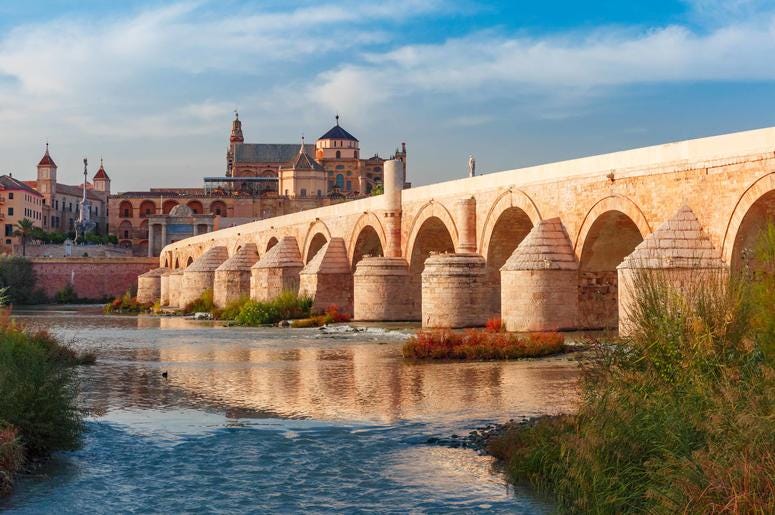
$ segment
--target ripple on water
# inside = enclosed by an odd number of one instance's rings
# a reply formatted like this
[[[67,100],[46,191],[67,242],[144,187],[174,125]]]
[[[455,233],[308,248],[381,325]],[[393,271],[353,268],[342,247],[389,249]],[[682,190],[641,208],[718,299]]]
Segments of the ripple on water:
[[[21,314],[26,324],[49,329],[78,347],[98,351],[98,365],[82,368],[82,403],[92,412],[83,450],[58,455],[40,477],[23,478],[16,493],[0,507],[21,513],[208,512],[477,512],[543,512],[548,508],[527,492],[508,489],[501,475],[491,470],[491,460],[467,450],[424,445],[428,437],[462,433],[487,423],[525,415],[566,411],[574,404],[576,367],[565,358],[503,363],[412,363],[401,359],[401,335],[375,330],[358,333],[342,330],[332,337],[315,330],[252,329],[213,327],[213,323],[159,318],[104,317],[94,312]]]

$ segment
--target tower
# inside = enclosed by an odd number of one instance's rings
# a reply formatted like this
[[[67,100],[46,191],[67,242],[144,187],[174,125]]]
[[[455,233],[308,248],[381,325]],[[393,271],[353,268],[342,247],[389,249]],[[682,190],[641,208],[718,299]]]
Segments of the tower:
[[[107,198],[110,194],[110,179],[104,168],[102,157],[100,160],[100,165],[99,169],[95,174],[93,178],[94,191],[99,192]]]
[[[411,186],[407,182],[406,178],[407,172],[407,165],[406,158],[407,160],[406,143],[402,141],[401,146],[401,150],[396,149],[394,158],[401,161],[403,164],[403,176],[404,188]]]
[[[232,176],[232,172],[233,168],[236,150],[236,145],[239,144],[244,143],[244,137],[242,131],[241,121],[239,119],[237,110],[234,110],[235,118],[232,123],[232,127],[229,142],[229,146],[227,150],[227,169],[226,176]]]
[[[37,166],[37,189],[44,197],[49,205],[53,196],[56,192],[57,170],[57,166],[51,157],[49,151],[49,146],[47,141],[44,155]]]

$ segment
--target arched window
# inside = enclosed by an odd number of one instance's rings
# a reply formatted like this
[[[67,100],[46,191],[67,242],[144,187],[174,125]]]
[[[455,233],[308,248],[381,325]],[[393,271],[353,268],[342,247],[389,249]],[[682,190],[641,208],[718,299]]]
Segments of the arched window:
[[[336,151],[336,158],[339,159],[341,158],[341,153],[340,151]]]
[[[336,177],[336,188],[341,189],[345,188],[344,187],[344,175],[342,174],[337,174]]]

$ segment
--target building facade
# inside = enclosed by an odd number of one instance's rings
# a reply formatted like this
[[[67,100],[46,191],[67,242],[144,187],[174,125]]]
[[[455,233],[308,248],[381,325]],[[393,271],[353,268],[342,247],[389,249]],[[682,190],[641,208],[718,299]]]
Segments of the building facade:
[[[23,182],[16,179],[9,175],[1,175],[0,180],[0,217],[3,223],[2,248],[2,253],[14,253],[21,243],[21,237],[14,235],[20,221],[26,219],[30,220],[35,227],[42,227],[43,215],[43,195]]]
[[[164,245],[182,239],[183,231],[179,236],[173,231],[185,226],[210,231],[258,220],[324,206],[370,195],[375,188],[382,185],[385,159],[377,155],[361,160],[359,141],[339,125],[338,115],[335,125],[313,144],[302,144],[245,143],[241,121],[235,113],[226,154],[225,175],[206,177],[202,188],[152,188],[147,191],[126,192],[109,196],[108,205],[110,233],[118,237],[120,245],[131,249],[135,255],[156,255]],[[180,216],[172,216],[171,211],[177,206],[184,206],[191,210],[192,222],[182,222]],[[406,147],[403,143],[392,157],[406,162]],[[207,215],[209,223],[192,221]]]
[[[23,181],[26,185],[41,194],[43,198],[40,225],[45,231],[67,233],[73,232],[79,217],[79,204],[83,199],[84,184],[74,185],[69,185],[58,182],[58,168],[49,151],[47,142],[44,155],[37,166],[37,180]],[[104,168],[101,160],[99,169],[93,177],[92,182],[85,182],[89,213],[89,218],[95,222],[95,233],[104,235],[108,233],[108,199],[110,195],[110,179]]]

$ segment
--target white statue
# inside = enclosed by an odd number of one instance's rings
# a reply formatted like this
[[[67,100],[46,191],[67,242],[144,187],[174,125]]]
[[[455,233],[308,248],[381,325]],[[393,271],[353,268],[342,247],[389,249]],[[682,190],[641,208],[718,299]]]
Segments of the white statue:
[[[470,177],[474,177],[475,175],[476,162],[474,157],[473,155],[469,155],[468,164],[468,176]]]

